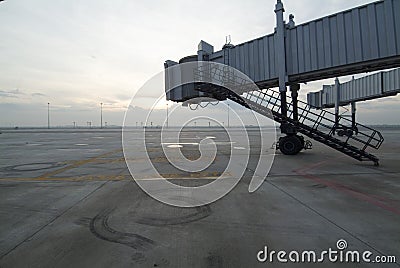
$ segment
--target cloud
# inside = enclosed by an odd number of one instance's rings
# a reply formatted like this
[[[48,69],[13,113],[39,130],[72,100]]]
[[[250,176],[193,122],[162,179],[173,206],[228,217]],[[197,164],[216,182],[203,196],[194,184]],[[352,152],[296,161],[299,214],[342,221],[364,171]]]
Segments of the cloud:
[[[0,10],[0,33],[2,37],[0,59],[0,66],[8,66],[0,71],[0,88],[8,89],[21,88],[30,90],[0,90],[0,106],[4,106],[8,103],[20,104],[12,106],[13,113],[9,113],[6,119],[21,124],[46,124],[46,120],[37,120],[32,112],[45,109],[48,101],[56,109],[58,122],[67,124],[80,118],[86,121],[95,119],[99,112],[101,102],[110,122],[121,123],[120,118],[135,92],[152,76],[163,70],[163,64],[166,59],[177,60],[185,56],[196,53],[199,40],[205,40],[219,50],[225,42],[225,36],[231,35],[233,44],[241,43],[273,32],[275,25],[274,7],[277,0],[256,0],[252,1],[224,0],[219,1],[207,0],[197,2],[181,0],[162,1],[96,0],[79,1],[27,0],[5,1]],[[293,13],[297,24],[362,4],[371,2],[374,0],[328,0],[324,1],[306,0],[284,0],[286,21],[289,14]],[[303,101],[308,90],[316,91],[322,89],[322,84],[309,83],[300,92]],[[162,88],[155,84],[156,90],[140,97],[158,98],[163,92]],[[396,115],[387,114],[385,120],[397,122]],[[384,102],[373,104],[385,111]],[[400,99],[394,99],[393,105],[397,104]],[[207,10],[205,14],[197,12],[199,10]]]
[[[43,97],[47,96],[47,95],[40,93],[32,93],[31,96],[34,97]]]
[[[18,98],[26,94],[22,92],[22,91],[18,89],[13,89],[15,90],[0,90],[0,97],[11,98]]]

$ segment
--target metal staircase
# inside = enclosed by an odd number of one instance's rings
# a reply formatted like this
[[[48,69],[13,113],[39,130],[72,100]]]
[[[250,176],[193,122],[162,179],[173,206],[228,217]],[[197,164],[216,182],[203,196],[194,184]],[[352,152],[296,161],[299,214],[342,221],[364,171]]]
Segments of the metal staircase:
[[[268,115],[273,114],[274,120],[280,123],[287,122],[293,125],[301,133],[309,137],[349,156],[360,161],[373,161],[377,166],[379,159],[365,150],[370,147],[376,149],[380,147],[384,140],[380,132],[369,127],[357,123],[353,129],[351,121],[343,117],[339,117],[339,121],[335,123],[335,114],[325,110],[313,110],[304,102],[298,100],[298,106],[299,120],[296,121],[290,118],[293,112],[293,107],[292,103],[288,101],[288,118],[284,119],[280,112],[280,101],[279,92],[271,89],[260,90],[245,93],[241,96],[246,100],[249,108],[261,114]],[[339,129],[349,129],[345,136],[338,136],[336,132]]]
[[[375,165],[379,165],[379,159],[366,151],[369,148],[379,149],[384,140],[380,132],[369,127],[358,123],[352,125],[352,121],[340,116],[336,119],[335,114],[323,109],[319,110],[312,109],[307,103],[298,100],[298,120],[293,120],[293,106],[291,98],[287,96],[287,109],[288,113],[285,119],[281,113],[281,103],[279,91],[271,89],[259,89],[250,91],[246,90],[247,82],[237,77],[227,76],[226,70],[219,70],[216,68],[200,69],[195,72],[195,77],[201,81],[209,81],[216,80],[223,81],[224,85],[231,84],[228,88],[235,88],[234,92],[222,86],[215,86],[207,83],[198,85],[197,90],[207,92],[223,98],[228,98],[246,107],[266,116],[271,117],[271,112],[273,118],[276,122],[288,124],[292,125],[297,131],[312,139],[322,143],[355,159],[362,161],[373,161]]]

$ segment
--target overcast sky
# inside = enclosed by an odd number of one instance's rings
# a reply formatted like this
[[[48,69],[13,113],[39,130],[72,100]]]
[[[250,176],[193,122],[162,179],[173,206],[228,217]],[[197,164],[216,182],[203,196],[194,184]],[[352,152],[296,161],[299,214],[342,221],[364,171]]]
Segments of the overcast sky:
[[[233,45],[241,43],[273,32],[275,25],[274,0],[237,1],[233,0],[210,1],[160,0],[141,1],[123,0],[57,0],[7,0],[0,3],[0,126],[45,126],[47,122],[47,103],[50,102],[52,125],[71,125],[74,120],[79,125],[86,125],[86,121],[92,121],[95,126],[100,124],[100,102],[104,103],[104,120],[110,124],[121,125],[125,110],[135,92],[151,77],[162,70],[164,61],[168,59],[177,60],[184,56],[195,54],[200,40],[204,40],[214,45],[216,50],[220,50],[225,42],[225,36],[231,35]],[[323,1],[307,0],[284,0],[286,21],[290,13],[294,13],[296,25],[304,22],[370,2],[366,0],[327,0]],[[382,100],[359,104],[359,121],[372,124],[400,124],[398,114],[400,97],[390,97]],[[333,83],[333,79],[304,86],[301,93],[303,99],[307,91],[320,91],[322,83]]]

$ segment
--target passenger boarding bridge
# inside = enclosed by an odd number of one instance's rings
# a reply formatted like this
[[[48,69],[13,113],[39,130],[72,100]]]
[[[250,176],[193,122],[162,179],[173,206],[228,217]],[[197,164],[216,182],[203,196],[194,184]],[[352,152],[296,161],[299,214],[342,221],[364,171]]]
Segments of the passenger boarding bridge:
[[[220,51],[215,51],[213,46],[203,41],[199,43],[197,54],[183,58],[178,62],[169,60],[165,62],[166,73],[166,96],[168,100],[179,102],[188,102],[192,99],[200,97],[210,97],[218,100],[231,99],[264,115],[272,112],[274,120],[280,123],[281,132],[287,135],[279,139],[279,149],[285,154],[296,154],[307,146],[300,133],[361,161],[368,160],[378,164],[379,159],[367,151],[368,148],[378,149],[384,140],[378,131],[325,110],[311,102],[305,103],[297,99],[300,84],[323,79],[400,67],[400,0],[382,0],[334,14],[295,26],[294,16],[289,14],[289,21],[285,22],[283,17],[285,9],[282,2],[278,0],[275,6],[276,26],[274,33],[238,45],[226,44]],[[182,74],[174,73],[170,67],[188,62],[199,62],[198,69],[193,71],[199,82],[176,86]],[[245,74],[257,85],[257,90],[250,86],[246,91],[246,84],[239,82],[239,79],[211,64],[217,63],[234,68]],[[236,84],[240,91],[234,92],[223,86],[217,87],[203,81],[205,77]],[[291,99],[287,93],[287,86],[291,92]],[[209,67],[200,62],[210,62]],[[333,103],[327,103],[328,107]]]

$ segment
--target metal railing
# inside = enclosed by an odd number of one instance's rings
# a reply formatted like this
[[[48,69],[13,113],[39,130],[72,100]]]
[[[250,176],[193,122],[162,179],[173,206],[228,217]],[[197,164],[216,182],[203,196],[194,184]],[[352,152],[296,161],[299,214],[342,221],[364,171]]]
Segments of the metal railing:
[[[298,121],[293,120],[293,106],[291,98],[287,96],[287,116],[285,119],[281,113],[281,100],[279,91],[272,89],[260,89],[247,77],[236,74],[234,70],[229,70],[220,65],[206,63],[194,70],[194,76],[197,81],[205,83],[198,90],[210,93],[221,92],[227,97],[247,107],[255,110],[267,116],[271,116],[270,110],[276,122],[286,122],[290,123],[296,127],[298,131],[316,140],[359,160],[370,160],[378,163],[378,158],[366,152],[366,148],[371,148],[378,149],[382,144],[384,140],[380,132],[370,127],[357,123],[353,124],[352,121],[342,116],[336,117],[334,113],[323,109],[319,110],[312,109],[307,103],[298,100]],[[220,86],[217,89],[209,84],[216,84]]]
[[[352,145],[364,151],[369,147],[376,149],[380,147],[384,140],[380,132],[370,127],[357,123],[353,127],[352,121],[342,116],[338,116],[338,121],[336,122],[335,114],[326,110],[314,110],[306,103],[302,101],[298,101],[298,124],[302,124],[307,126],[316,131],[320,131],[341,141]],[[280,113],[280,95],[278,91],[271,89],[265,89],[256,91],[247,92],[242,95],[244,99],[252,101],[276,113]],[[293,114],[293,106],[290,97],[287,105],[288,111],[288,118],[290,119]],[[340,136],[335,131],[339,129],[349,129],[348,135]]]

